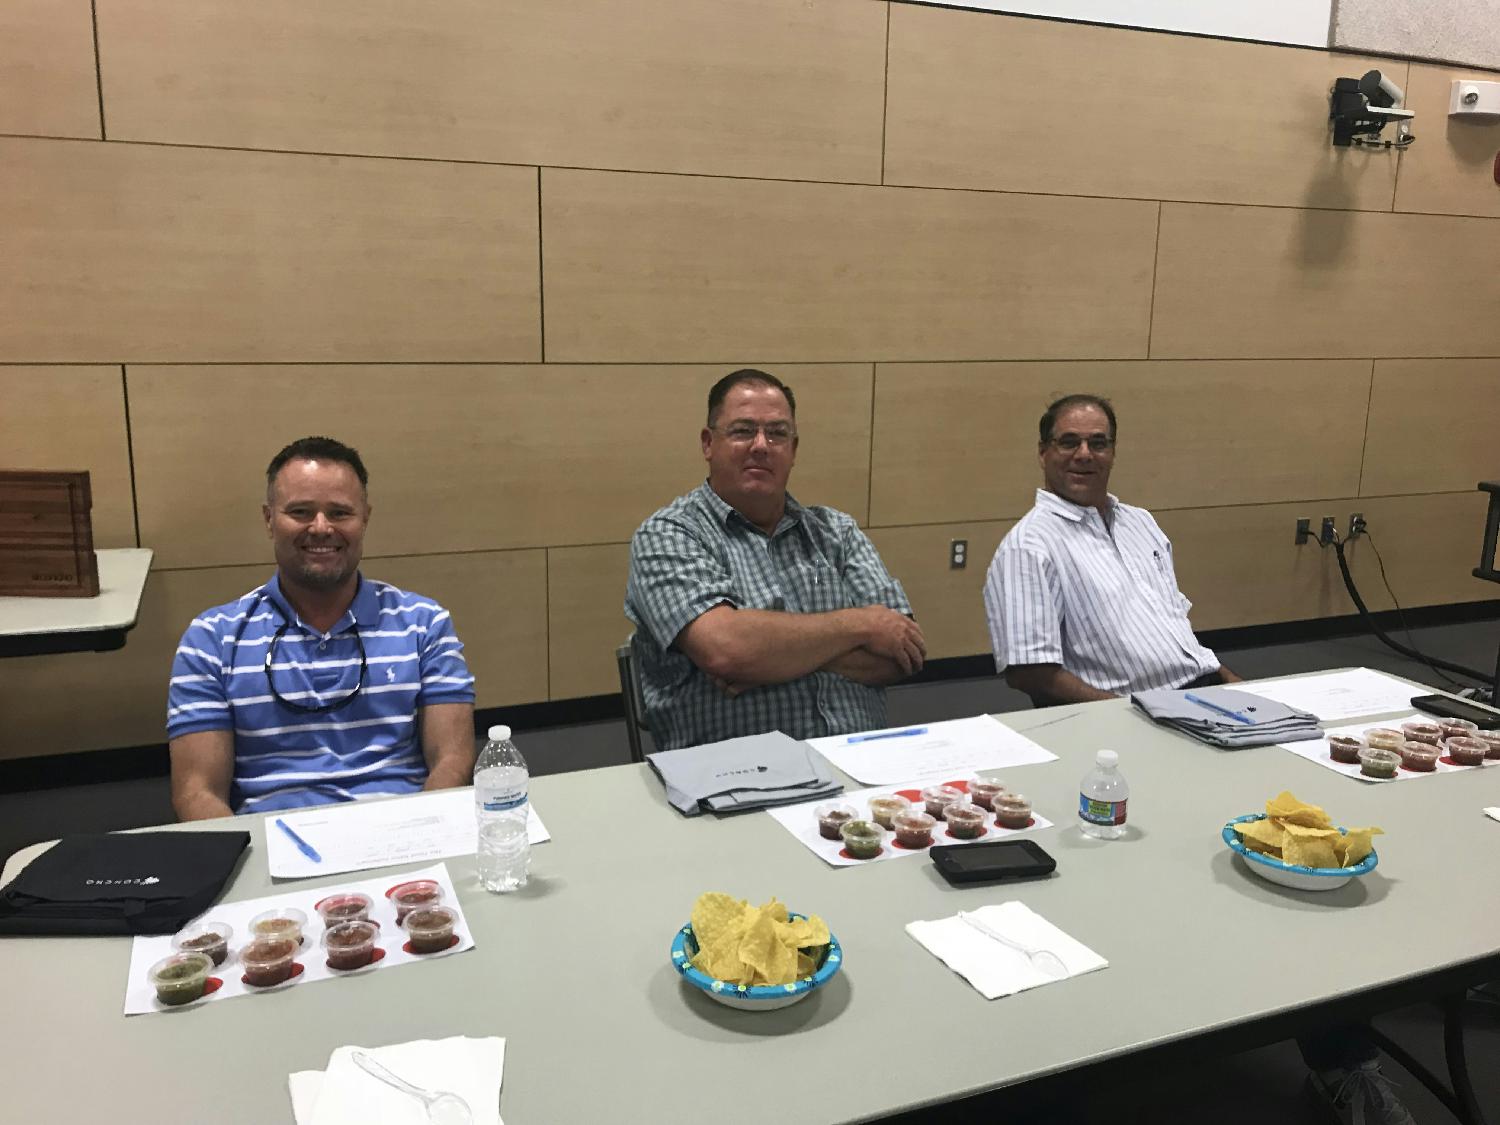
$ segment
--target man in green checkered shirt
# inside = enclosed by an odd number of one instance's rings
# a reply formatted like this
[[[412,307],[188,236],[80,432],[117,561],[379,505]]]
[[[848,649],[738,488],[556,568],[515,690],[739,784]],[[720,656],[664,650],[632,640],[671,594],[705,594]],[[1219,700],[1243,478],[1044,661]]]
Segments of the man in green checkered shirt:
[[[701,444],[709,470],[706,482],[648,518],[633,536],[625,612],[637,626],[633,641],[647,719],[659,749],[672,749],[777,729],[799,739],[886,726],[884,686],[921,670],[926,644],[903,591],[851,516],[828,507],[802,506],[786,491],[798,444],[792,389],[767,372],[744,369],[723,377],[711,390]]]

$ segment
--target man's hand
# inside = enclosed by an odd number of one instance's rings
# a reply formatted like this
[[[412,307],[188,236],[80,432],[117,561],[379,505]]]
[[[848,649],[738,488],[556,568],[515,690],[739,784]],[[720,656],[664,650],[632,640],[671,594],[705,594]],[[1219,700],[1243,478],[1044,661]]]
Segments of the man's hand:
[[[1116,698],[1113,694],[1096,688],[1056,664],[1035,664],[1031,665],[1011,665],[1006,668],[1004,676],[1008,685],[1028,695],[1036,706],[1049,706],[1068,703],[1098,701]]]
[[[866,638],[862,646],[875,655],[893,661],[905,675],[911,675],[922,670],[926,654],[925,639],[915,620],[885,606],[871,605],[853,611],[859,615],[861,627],[865,630]]]
[[[709,678],[714,685],[727,696],[734,698],[746,690],[748,685],[737,684],[720,677],[710,675]]]

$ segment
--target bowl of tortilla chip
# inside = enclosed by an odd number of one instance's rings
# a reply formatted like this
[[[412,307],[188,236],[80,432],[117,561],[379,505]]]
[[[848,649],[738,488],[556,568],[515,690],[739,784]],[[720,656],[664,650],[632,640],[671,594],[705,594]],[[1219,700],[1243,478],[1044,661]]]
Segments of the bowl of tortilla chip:
[[[1252,872],[1276,884],[1298,890],[1331,891],[1347,884],[1352,879],[1366,874],[1378,865],[1378,856],[1373,847],[1372,837],[1383,832],[1379,827],[1349,828],[1335,826],[1322,808],[1300,802],[1287,791],[1267,803],[1266,812],[1240,816],[1224,825],[1221,836],[1229,847],[1240,855]]]
[[[723,893],[702,894],[693,908],[691,920],[677,931],[671,946],[671,960],[685,983],[724,1005],[745,1010],[769,1011],[799,1002],[832,979],[842,966],[842,947],[819,917],[793,913],[775,899],[757,908]]]

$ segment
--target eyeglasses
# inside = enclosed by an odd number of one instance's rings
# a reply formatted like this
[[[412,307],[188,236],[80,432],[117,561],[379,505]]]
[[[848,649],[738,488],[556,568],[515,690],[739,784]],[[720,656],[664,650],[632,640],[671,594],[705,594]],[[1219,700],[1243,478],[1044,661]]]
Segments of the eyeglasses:
[[[726,428],[709,427],[734,444],[749,444],[754,442],[758,434],[764,434],[767,444],[774,446],[786,444],[797,436],[797,432],[792,425],[785,423],[770,423],[763,425],[745,422],[738,422]]]
[[[1069,433],[1061,436],[1050,438],[1048,443],[1054,446],[1059,450],[1066,453],[1076,452],[1082,445],[1086,444],[1091,452],[1097,454],[1103,453],[1113,448],[1115,442],[1113,438],[1098,434],[1092,435],[1085,439],[1078,435]]]
[[[354,631],[354,636],[359,647],[360,657],[359,678],[353,690],[338,699],[321,704],[309,705],[288,699],[277,689],[272,672],[276,648],[289,627],[291,622],[284,622],[278,629],[270,643],[264,665],[265,673],[271,693],[277,702],[290,709],[305,714],[323,714],[341,709],[353,700],[362,690],[367,671],[366,652],[357,627]]]

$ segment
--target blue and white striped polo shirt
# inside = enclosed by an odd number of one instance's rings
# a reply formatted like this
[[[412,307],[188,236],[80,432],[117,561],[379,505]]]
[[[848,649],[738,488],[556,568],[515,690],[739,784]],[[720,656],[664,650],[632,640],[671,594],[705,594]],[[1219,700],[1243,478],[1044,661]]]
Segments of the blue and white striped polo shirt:
[[[1111,526],[1094,508],[1075,505],[1044,489],[1038,489],[1034,508],[1004,537],[989,568],[983,598],[998,672],[1010,665],[1057,664],[1097,689],[1118,694],[1180,686],[1220,667],[1216,655],[1197,641],[1187,616],[1192,604],[1177,587],[1171,544],[1147,510],[1123,504],[1110,494]]]
[[[448,612],[430,599],[361,576],[350,611],[326,634],[303,623],[280,591],[279,576],[235,601],[211,609],[193,620],[176,651],[170,684],[167,729],[169,739],[199,731],[233,730],[236,761],[229,802],[237,813],[275,810],[420,790],[428,772],[420,743],[418,708],[432,704],[474,702],[473,681]],[[283,705],[275,695],[308,706],[341,699],[359,684],[361,643],[367,668],[363,686],[349,703],[329,712],[308,714]],[[267,674],[266,657],[274,642],[274,660]]]

